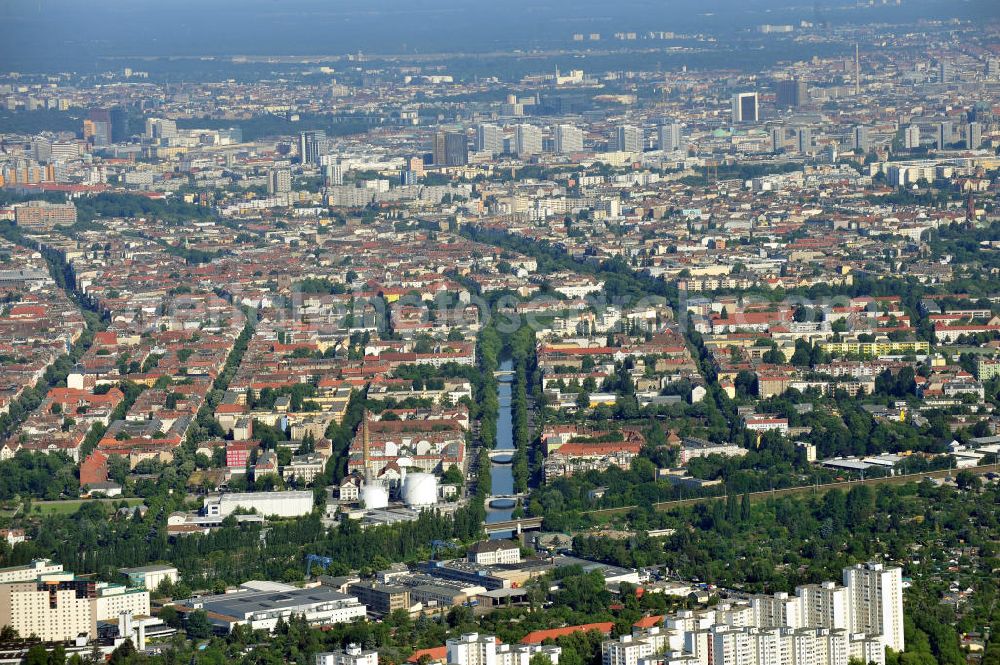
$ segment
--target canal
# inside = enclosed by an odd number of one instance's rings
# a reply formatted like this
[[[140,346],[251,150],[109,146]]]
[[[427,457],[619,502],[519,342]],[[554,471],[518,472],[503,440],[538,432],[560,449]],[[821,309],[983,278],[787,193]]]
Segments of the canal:
[[[495,450],[507,452],[511,455],[515,452],[512,427],[512,376],[503,374],[497,381],[499,410],[498,412]],[[493,523],[511,519],[514,507],[492,508],[490,504],[494,497],[514,494],[514,484],[511,463],[505,459],[503,462],[492,460],[490,469],[492,494],[487,500],[487,510],[486,523]],[[511,359],[501,360],[500,369],[506,372],[511,370],[513,366]],[[493,537],[509,537],[511,533],[496,533]]]

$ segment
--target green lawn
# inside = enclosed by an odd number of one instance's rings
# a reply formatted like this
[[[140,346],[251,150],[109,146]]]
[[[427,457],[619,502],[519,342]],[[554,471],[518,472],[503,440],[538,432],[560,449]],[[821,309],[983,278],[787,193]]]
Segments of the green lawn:
[[[143,503],[143,499],[139,498],[113,498],[109,499],[83,499],[67,500],[45,501],[33,501],[31,509],[32,514],[52,515],[56,514],[71,515],[78,511],[83,504],[89,502],[98,502],[114,504],[116,505],[123,500],[130,506],[139,505]]]

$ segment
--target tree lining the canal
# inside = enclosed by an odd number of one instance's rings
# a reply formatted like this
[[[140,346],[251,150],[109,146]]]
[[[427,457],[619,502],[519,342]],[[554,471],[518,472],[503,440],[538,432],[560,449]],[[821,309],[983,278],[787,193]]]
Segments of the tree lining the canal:
[[[514,376],[512,402],[514,447],[513,467],[514,487],[516,492],[521,493],[528,491],[531,476],[531,444],[534,436],[530,426],[528,395],[529,377],[534,377],[536,361],[536,341],[534,331],[528,326],[523,326],[507,339],[506,349],[514,365]]]

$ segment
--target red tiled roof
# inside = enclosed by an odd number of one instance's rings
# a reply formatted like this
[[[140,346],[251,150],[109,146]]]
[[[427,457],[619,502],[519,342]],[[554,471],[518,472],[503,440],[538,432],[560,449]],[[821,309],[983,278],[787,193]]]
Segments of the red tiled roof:
[[[571,626],[567,626],[553,629],[532,631],[520,641],[524,644],[533,644],[540,643],[547,639],[555,639],[578,632],[586,632],[594,630],[599,631],[605,634],[610,634],[613,628],[613,622],[601,622]]]
[[[655,615],[651,616],[645,617],[632,624],[634,628],[646,629],[657,626],[663,621],[664,615]]]
[[[417,649],[407,660],[408,663],[416,663],[425,655],[432,661],[444,661],[447,657],[447,647],[445,646],[431,648],[418,650]]]
[[[612,454],[618,452],[629,452],[637,455],[641,450],[642,444],[622,441],[620,442],[598,443],[567,443],[562,445],[558,450],[561,455],[582,457]]]

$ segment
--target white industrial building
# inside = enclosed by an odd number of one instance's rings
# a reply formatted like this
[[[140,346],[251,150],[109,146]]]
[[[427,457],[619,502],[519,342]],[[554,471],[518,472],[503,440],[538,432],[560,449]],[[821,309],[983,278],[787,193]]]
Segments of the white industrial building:
[[[255,630],[273,631],[279,620],[287,620],[293,616],[300,616],[313,625],[347,623],[366,616],[366,606],[360,603],[357,598],[326,587],[300,589],[290,585],[271,583],[255,588],[249,583],[243,587],[251,586],[239,592],[196,597],[180,601],[179,605],[188,610],[205,610],[209,617],[209,621],[221,631],[230,632],[235,625],[246,625]]]
[[[129,585],[135,587],[140,587],[151,590],[156,590],[164,580],[175,583],[179,580],[178,570],[172,566],[155,564],[140,567],[119,569],[119,572],[128,579]]]
[[[204,509],[205,515],[213,517],[226,517],[238,509],[251,510],[262,516],[297,517],[307,515],[313,510],[314,495],[312,491],[277,491],[273,492],[227,493],[205,498]]]
[[[471,545],[467,552],[467,557],[470,562],[482,565],[516,564],[521,562],[520,544],[515,541],[503,540],[484,540]]]

